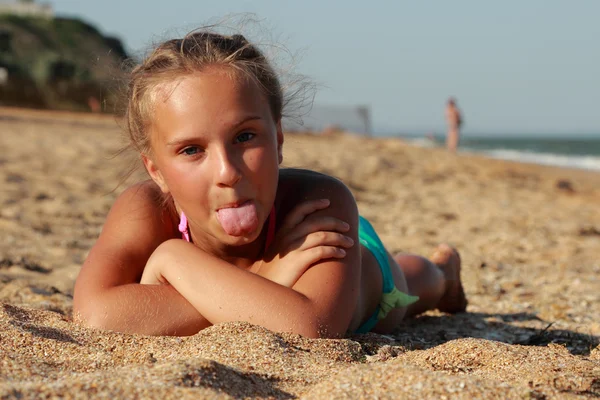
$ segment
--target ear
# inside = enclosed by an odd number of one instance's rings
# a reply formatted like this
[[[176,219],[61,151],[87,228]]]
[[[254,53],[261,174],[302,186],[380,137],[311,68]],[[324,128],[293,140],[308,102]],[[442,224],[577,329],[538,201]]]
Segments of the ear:
[[[159,187],[163,193],[169,193],[169,189],[165,182],[163,177],[156,163],[147,155],[143,154],[142,157],[143,162],[146,169],[152,179]]]
[[[279,120],[276,125],[277,133],[277,142],[278,160],[279,164],[281,164],[283,160],[283,156],[282,149],[284,141],[284,137],[282,129],[281,120]]]

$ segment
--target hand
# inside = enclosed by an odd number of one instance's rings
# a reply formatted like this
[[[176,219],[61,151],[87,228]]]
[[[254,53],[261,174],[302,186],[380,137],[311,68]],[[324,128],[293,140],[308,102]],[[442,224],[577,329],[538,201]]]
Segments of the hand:
[[[334,217],[310,215],[317,211],[329,207],[330,203],[327,199],[308,201],[300,204],[287,215],[282,226],[277,232],[277,236],[265,255],[264,260],[258,261],[258,267],[254,268],[257,274],[286,287],[292,287],[308,268],[321,260],[335,258],[343,258],[346,254],[345,249],[353,246],[354,242],[351,238],[342,234],[350,229],[349,224]]]

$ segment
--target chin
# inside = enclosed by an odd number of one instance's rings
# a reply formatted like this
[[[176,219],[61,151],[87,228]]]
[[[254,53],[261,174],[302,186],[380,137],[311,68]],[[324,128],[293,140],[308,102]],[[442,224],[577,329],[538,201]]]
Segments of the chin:
[[[223,236],[223,243],[232,246],[242,246],[250,244],[257,240],[260,232],[252,232],[238,236],[229,235],[223,231],[224,238]]]

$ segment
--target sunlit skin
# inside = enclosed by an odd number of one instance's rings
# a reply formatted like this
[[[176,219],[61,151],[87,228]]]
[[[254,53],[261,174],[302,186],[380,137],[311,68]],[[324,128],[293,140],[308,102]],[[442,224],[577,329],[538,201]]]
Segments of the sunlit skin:
[[[216,69],[197,75],[187,76],[176,82],[161,88],[155,110],[155,121],[151,129],[152,154],[144,157],[145,164],[152,177],[164,193],[171,193],[178,211],[184,211],[188,218],[191,236],[194,243],[205,251],[239,266],[248,267],[253,259],[257,258],[265,241],[257,239],[274,203],[279,173],[278,166],[282,159],[283,136],[279,125],[275,123],[263,94],[254,83],[234,77],[226,71]],[[225,233],[217,218],[217,209],[226,206],[237,205],[249,200],[256,206],[259,222],[256,229],[241,236],[232,236]],[[231,84],[223,85],[224,80]]]
[[[260,88],[252,79],[242,79],[225,66],[215,66],[165,82],[157,88],[149,130],[151,151],[141,156],[152,179],[125,190],[112,207],[99,239],[90,252],[77,279],[74,296],[74,316],[77,321],[96,328],[155,335],[190,335],[213,324],[243,320],[275,331],[296,333],[310,337],[339,337],[358,328],[376,310],[382,294],[381,270],[373,254],[361,246],[358,239],[358,207],[349,189],[335,178],[307,170],[281,169],[283,137],[280,121],[273,117],[270,105]],[[434,308],[452,312],[464,309],[458,254],[447,246],[441,246],[431,260],[408,254],[389,256],[394,281],[399,290],[420,296],[420,300],[411,306],[395,308],[374,329],[379,332],[391,332],[406,317]],[[242,228],[228,232],[218,215],[222,207],[238,207],[249,202],[254,206],[256,218]],[[277,214],[276,241],[265,251],[267,219],[274,204]],[[182,240],[177,227],[182,210],[189,219],[191,243]],[[174,207],[165,207],[162,194],[168,195]]]

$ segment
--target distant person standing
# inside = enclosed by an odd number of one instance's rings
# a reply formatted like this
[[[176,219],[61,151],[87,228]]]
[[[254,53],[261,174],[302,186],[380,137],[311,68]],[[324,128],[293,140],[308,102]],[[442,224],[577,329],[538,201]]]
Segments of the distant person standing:
[[[456,104],[456,100],[452,97],[448,99],[445,114],[448,126],[447,136],[446,141],[446,146],[448,150],[452,152],[456,152],[459,143],[460,135],[460,128],[462,124],[462,117],[459,109]]]

